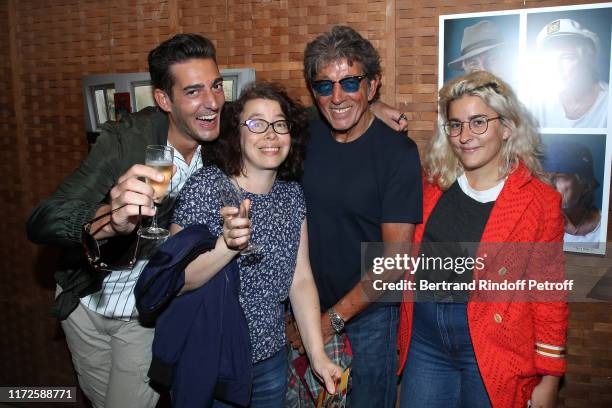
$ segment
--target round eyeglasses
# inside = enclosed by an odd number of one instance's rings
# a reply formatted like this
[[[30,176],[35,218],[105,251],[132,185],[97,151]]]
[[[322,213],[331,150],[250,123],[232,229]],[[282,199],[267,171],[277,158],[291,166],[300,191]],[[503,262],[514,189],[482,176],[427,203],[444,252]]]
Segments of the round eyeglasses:
[[[499,117],[488,118],[485,116],[478,116],[466,121],[450,120],[444,124],[444,129],[446,134],[451,137],[455,137],[459,136],[462,132],[463,124],[467,123],[471,132],[478,135],[485,133],[487,131],[489,122],[497,119],[501,119],[500,115]]]
[[[249,119],[244,122],[240,123],[240,126],[246,126],[251,132],[259,134],[265,133],[271,125],[275,133],[280,134],[288,134],[292,127],[292,123],[287,120],[278,120],[273,122],[269,122],[263,119]]]
[[[343,91],[349,93],[353,93],[358,91],[362,80],[368,76],[364,74],[357,76],[349,76],[342,79],[338,81],[326,80],[317,80],[312,82],[312,88],[317,95],[322,96],[328,96],[332,94],[333,88],[336,82],[340,84]]]

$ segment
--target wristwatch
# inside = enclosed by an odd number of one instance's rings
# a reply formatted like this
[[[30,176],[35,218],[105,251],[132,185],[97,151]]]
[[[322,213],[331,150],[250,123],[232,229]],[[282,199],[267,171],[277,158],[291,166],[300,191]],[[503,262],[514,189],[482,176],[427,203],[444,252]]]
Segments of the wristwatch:
[[[328,314],[330,319],[331,325],[335,332],[339,334],[343,331],[345,325],[345,321],[336,313],[333,307],[328,310]]]

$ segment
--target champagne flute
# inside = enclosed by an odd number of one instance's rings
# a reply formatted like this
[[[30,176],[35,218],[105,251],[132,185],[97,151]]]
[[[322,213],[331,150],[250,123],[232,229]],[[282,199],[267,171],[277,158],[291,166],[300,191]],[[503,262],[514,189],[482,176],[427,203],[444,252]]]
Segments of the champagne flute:
[[[216,184],[219,194],[223,206],[234,207],[240,209],[242,201],[246,198],[239,187],[234,184],[228,177],[221,177],[216,182]],[[257,253],[263,248],[263,244],[254,243],[249,240],[247,247],[240,252],[241,255],[249,255]],[[250,218],[248,213],[246,216]]]
[[[159,211],[162,200],[166,196],[172,176],[174,150],[172,147],[163,145],[150,145],[146,147],[145,164],[163,174],[164,177],[162,181],[154,180],[147,178],[146,182],[154,189],[154,204]],[[164,239],[169,235],[169,231],[164,228],[158,227],[156,218],[157,212],[153,216],[151,224],[148,228],[140,229],[138,234],[145,239]]]

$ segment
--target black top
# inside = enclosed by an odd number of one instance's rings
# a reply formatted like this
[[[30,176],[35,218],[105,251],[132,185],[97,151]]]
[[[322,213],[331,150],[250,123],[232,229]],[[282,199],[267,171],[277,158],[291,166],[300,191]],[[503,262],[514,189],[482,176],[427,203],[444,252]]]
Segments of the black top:
[[[431,214],[426,225],[422,241],[420,253],[428,257],[439,257],[444,258],[475,257],[482,235],[495,201],[482,203],[468,196],[456,181],[447,191],[443,193]],[[417,280],[425,279],[430,282],[470,282],[472,278],[473,268],[465,268],[465,272],[461,269],[453,270],[421,270],[416,273]],[[443,302],[467,302],[468,293],[461,291],[437,292],[423,291],[416,294],[419,301],[428,300]]]
[[[307,151],[303,181],[303,187],[307,203],[310,259],[323,311],[331,307],[359,281],[361,273],[361,242],[382,242],[381,223],[420,223],[422,218],[422,185],[420,173],[420,162],[416,144],[404,134],[394,131],[379,120],[375,120],[361,137],[349,143],[339,143],[333,138],[329,127],[321,121],[311,124],[311,135]]]

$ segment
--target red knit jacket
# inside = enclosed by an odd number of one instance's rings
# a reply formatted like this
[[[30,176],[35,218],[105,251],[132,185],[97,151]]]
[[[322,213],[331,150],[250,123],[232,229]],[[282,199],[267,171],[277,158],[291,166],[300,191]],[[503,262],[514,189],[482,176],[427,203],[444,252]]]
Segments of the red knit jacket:
[[[533,302],[515,302],[503,298],[502,301],[468,302],[467,313],[470,333],[476,358],[485,386],[494,408],[516,407],[524,408],[541,375],[563,375],[566,365],[564,354],[569,313],[565,301]],[[561,247],[564,225],[560,205],[560,195],[549,186],[531,176],[524,165],[520,164],[509,176],[492,210],[481,239],[481,247],[486,243],[559,243],[555,256],[542,260],[518,256],[514,245],[497,245],[499,252],[485,260],[484,274],[504,275],[505,279],[515,279],[527,266],[554,275],[563,270],[564,260]],[[413,309],[411,294],[406,292],[405,300],[401,306],[398,340],[400,355],[400,373],[406,363],[411,336]],[[421,241],[428,218],[443,192],[435,185],[424,182],[423,223],[416,227],[414,239],[417,243]]]

